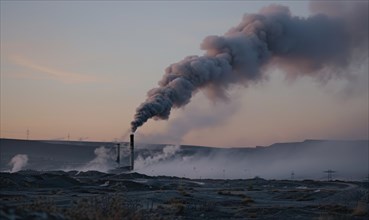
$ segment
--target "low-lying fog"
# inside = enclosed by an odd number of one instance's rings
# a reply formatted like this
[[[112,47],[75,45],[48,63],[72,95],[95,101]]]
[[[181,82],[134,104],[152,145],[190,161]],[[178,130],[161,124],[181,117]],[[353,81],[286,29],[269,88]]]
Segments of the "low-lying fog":
[[[333,174],[333,178],[342,179],[354,179],[363,180],[368,174],[368,142],[322,142],[308,141],[303,143],[279,144],[270,147],[251,149],[218,149],[192,151],[190,147],[166,146],[161,152],[144,158],[140,154],[135,162],[137,171],[143,173],[150,175],[162,175],[177,176],[193,178],[252,178],[256,176],[264,178],[287,179],[291,178],[298,179],[327,179],[327,174],[322,172],[330,169],[337,172]]]
[[[337,171],[333,175],[333,179],[354,180],[364,180],[368,175],[369,166],[368,161],[368,141],[303,141],[305,142],[275,144],[268,147],[248,148],[216,148],[189,146],[167,145],[153,145],[137,144],[135,152],[135,172],[156,176],[161,175],[195,178],[227,178],[231,179],[260,177],[270,179],[309,179],[326,180],[328,175],[322,171],[330,170]],[[106,172],[117,167],[116,158],[116,147],[111,143],[102,143],[40,142],[8,143],[2,139],[1,158],[1,171],[14,172],[24,169],[47,170],[78,170],[83,171],[94,170]],[[129,152],[128,147],[124,143],[121,148],[121,166],[129,165]]]

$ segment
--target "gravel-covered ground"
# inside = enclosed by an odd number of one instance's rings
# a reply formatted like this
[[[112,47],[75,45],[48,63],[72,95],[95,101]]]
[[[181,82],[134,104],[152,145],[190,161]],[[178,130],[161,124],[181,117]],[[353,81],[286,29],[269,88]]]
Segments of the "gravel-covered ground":
[[[243,180],[227,180],[189,179],[173,177],[159,176],[152,177],[136,173],[108,174],[95,171],[82,172],[72,171],[68,172],[58,171],[41,172],[28,170],[15,173],[0,173],[0,219],[129,219],[368,219],[368,183],[358,182],[344,182],[340,181],[328,182],[308,180],[302,181],[278,180],[267,180],[259,178]]]

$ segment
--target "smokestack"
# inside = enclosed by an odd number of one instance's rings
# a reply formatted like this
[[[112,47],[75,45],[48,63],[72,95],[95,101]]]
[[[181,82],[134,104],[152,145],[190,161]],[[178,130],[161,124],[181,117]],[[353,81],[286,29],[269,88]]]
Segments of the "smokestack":
[[[134,134],[130,134],[130,146],[131,156],[130,160],[131,164],[130,169],[133,170],[134,168]]]
[[[117,146],[117,157],[116,161],[118,164],[118,168],[120,165],[120,143],[118,143]]]

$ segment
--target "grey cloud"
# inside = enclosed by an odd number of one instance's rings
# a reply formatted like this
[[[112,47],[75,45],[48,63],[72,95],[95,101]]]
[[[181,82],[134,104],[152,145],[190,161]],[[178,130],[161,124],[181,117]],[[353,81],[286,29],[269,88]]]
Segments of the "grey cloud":
[[[159,83],[159,87],[151,90],[147,93],[147,99],[137,109],[134,119],[131,123],[131,131],[134,132],[149,119],[168,119],[172,108],[181,108],[190,102],[193,95],[201,89],[207,94],[210,99],[223,99],[227,97],[227,91],[231,85],[256,83],[265,78],[265,67],[276,67],[281,68],[289,75],[296,77],[303,75],[316,76],[323,73],[328,75],[335,74],[335,70],[345,68],[349,63],[353,51],[363,49],[367,51],[367,47],[359,47],[367,42],[368,7],[364,7],[366,3],[351,3],[349,8],[345,6],[345,13],[332,13],[328,10],[336,10],[342,6],[326,6],[320,11],[315,10],[318,3],[313,2],[311,8],[316,14],[306,18],[293,16],[287,7],[279,5],[272,5],[264,8],[257,14],[246,14],[239,25],[232,28],[222,36],[207,36],[200,46],[206,53],[202,56],[190,56],[168,67]]]

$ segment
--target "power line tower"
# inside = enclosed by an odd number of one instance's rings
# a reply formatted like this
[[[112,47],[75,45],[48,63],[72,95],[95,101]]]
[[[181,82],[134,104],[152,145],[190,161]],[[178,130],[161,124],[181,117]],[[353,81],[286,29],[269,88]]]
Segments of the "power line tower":
[[[294,176],[295,174],[293,170],[291,173],[291,180],[294,180]]]
[[[325,171],[322,172],[327,173],[327,179],[328,181],[332,181],[333,179],[333,173],[335,173],[337,172],[329,169]]]

